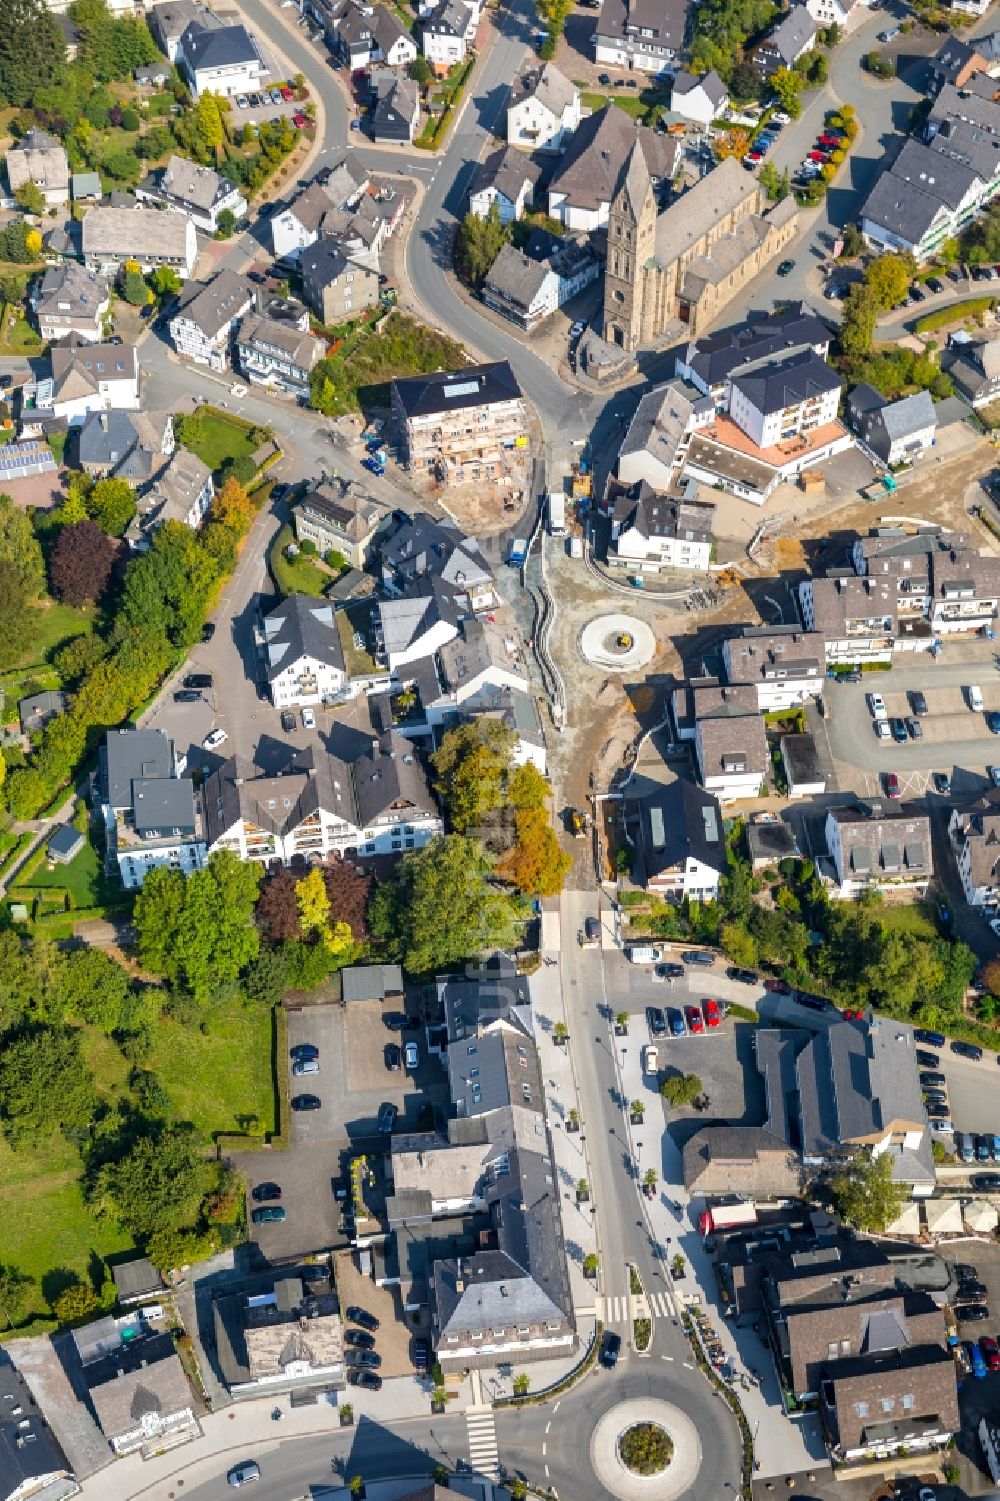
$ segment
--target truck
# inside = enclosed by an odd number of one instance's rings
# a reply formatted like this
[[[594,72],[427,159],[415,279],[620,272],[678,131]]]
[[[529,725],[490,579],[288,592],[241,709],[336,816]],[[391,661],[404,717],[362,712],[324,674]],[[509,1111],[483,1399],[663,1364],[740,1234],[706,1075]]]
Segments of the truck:
[[[699,1229],[703,1237],[716,1231],[757,1224],[757,1212],[754,1202],[741,1201],[734,1203],[712,1205],[699,1216]]]
[[[569,542],[569,554],[571,558],[580,559],[584,557],[584,547],[582,538],[578,536],[572,536]]]
[[[563,492],[550,492],[548,496],[548,516],[550,535],[555,536],[565,535],[566,529],[565,498]]]
[[[511,566],[521,567],[527,559],[529,544],[529,538],[514,538],[511,543],[508,561]]]
[[[861,492],[862,498],[871,501],[876,501],[885,499],[887,495],[893,494],[897,488],[897,483],[892,474],[887,473],[878,480],[864,487]]]

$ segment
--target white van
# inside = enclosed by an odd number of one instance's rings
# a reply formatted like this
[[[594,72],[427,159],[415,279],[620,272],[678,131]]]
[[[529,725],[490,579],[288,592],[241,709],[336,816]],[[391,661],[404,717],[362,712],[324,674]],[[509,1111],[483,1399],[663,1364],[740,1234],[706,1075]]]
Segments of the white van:
[[[976,685],[972,685],[967,689],[969,708],[975,712],[982,712],[984,708],[984,703],[981,688]]]
[[[625,952],[627,958],[631,963],[640,964],[653,964],[659,961],[661,957],[661,952],[658,948],[647,945],[626,946]]]

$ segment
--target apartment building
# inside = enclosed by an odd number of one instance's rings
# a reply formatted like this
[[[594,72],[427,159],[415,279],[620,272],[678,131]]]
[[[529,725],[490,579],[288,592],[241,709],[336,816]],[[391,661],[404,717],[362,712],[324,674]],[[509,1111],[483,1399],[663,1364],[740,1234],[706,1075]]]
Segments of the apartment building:
[[[340,553],[352,569],[364,569],[373,558],[379,542],[392,525],[392,512],[388,505],[367,493],[357,482],[340,477],[324,480],[310,489],[293,507],[293,520],[297,541],[312,541],[321,557],[331,552]]]
[[[800,706],[822,695],[826,674],[825,640],[821,633],[803,632],[796,626],[743,627],[740,635],[726,638],[721,649],[727,679],[730,684],[751,684],[755,689],[760,712],[772,712]]]
[[[318,1277],[307,1282],[293,1273],[275,1276],[270,1286],[257,1287],[252,1293],[229,1293],[212,1300],[215,1342],[222,1378],[233,1398],[257,1398],[321,1387],[325,1390],[343,1391],[347,1384],[343,1325],[336,1293],[328,1278]]]
[[[530,151],[559,152],[580,124],[582,117],[580,91],[550,61],[540,66],[529,61],[512,84],[506,115],[507,143]]]
[[[836,421],[842,382],[840,374],[811,350],[761,363],[730,377],[730,417],[758,448],[768,448],[803,434],[810,434]]]
[[[194,223],[190,216],[177,210],[157,210],[150,207],[114,207],[101,204],[88,207],[82,222],[82,249],[85,266],[105,274],[117,274],[126,260],[136,260],[143,273],[167,265],[183,279],[191,275],[197,255],[197,237]]]
[[[74,334],[64,343],[53,345],[49,356],[51,375],[26,385],[23,394],[32,399],[34,412],[57,418],[72,427],[82,424],[89,413],[116,410],[134,410],[140,407],[140,376],[137,350],[134,346],[87,342]],[[22,411],[23,426],[31,426],[31,408]]]
[[[729,413],[733,377],[752,369],[762,362],[794,356],[810,350],[822,360],[828,355],[832,336],[830,328],[806,302],[797,302],[789,305],[751,324],[690,342],[676,357],[675,372],[678,379],[692,386],[702,394],[711,397],[719,414]]]
[[[176,58],[177,66],[186,79],[196,100],[207,91],[229,98],[258,91],[268,73],[255,40],[242,24],[206,26],[201,19],[190,22],[181,37]]]
[[[537,230],[522,251],[509,242],[503,246],[486,277],[481,290],[483,302],[527,331],[531,331],[600,275],[601,265],[588,241],[581,236],[561,239]]]
[[[643,395],[621,442],[615,466],[615,475],[620,485],[628,489],[644,483],[656,493],[667,493],[677,488],[694,433],[711,426],[715,411],[712,399],[676,380],[652,388]]]
[[[202,868],[208,858],[200,805],[196,800],[192,780],[183,775],[184,765],[171,740],[160,730],[120,730],[108,732],[99,754],[97,789],[104,821],[106,845],[105,864],[110,871],[116,866],[125,889],[141,888],[148,870],[163,866],[187,873]]]
[[[719,799],[683,776],[661,785],[642,799],[634,822],[642,876],[647,890],[678,904],[686,900],[703,902],[717,899],[721,880],[728,866],[724,827]]]
[[[336,699],[347,686],[347,674],[344,653],[334,609],[330,603],[303,595],[291,595],[271,611],[263,620],[263,642],[268,682],[273,704],[278,708],[307,706]]]
[[[367,257],[363,261],[336,239],[324,238],[301,250],[298,258],[305,300],[322,323],[332,326],[357,316],[379,302],[379,274]]]
[[[248,279],[225,267],[208,282],[189,281],[182,291],[169,322],[169,332],[175,348],[181,356],[220,372],[227,369],[234,328],[253,302],[253,291]]]
[[[431,472],[439,478],[459,482],[489,479],[505,470],[514,452],[527,448],[527,411],[511,366],[505,361],[493,364],[474,366],[455,372],[444,372],[392,381],[391,398],[393,420],[402,442],[407,466],[413,472]]]
[[[672,74],[675,70],[677,57],[684,46],[688,31],[690,11],[688,0],[605,0],[595,24],[595,62],[655,75]]]
[[[853,898],[867,890],[879,891],[909,889],[922,893],[926,890],[933,874],[930,819],[911,804],[881,806],[875,805],[829,809],[826,821],[827,845],[835,879],[830,894],[845,899]]]
[[[807,630],[822,635],[826,642],[827,662],[858,666],[866,662],[890,662],[898,639],[897,594],[895,580],[867,576],[862,578],[846,575],[805,579],[799,586],[799,607]]]
[[[512,145],[506,145],[492,152],[478,165],[470,187],[469,202],[470,212],[481,218],[487,218],[494,206],[502,223],[506,224],[521,218],[526,209],[533,205],[535,188],[541,177],[541,167]]]
[[[1000,905],[1000,809],[989,794],[981,804],[972,809],[952,809],[948,825],[949,835],[966,901],[975,908],[994,908]]]
[[[326,342],[293,322],[272,319],[251,313],[240,322],[236,337],[236,349],[240,369],[252,384],[276,387],[303,400],[309,395],[311,372],[326,355]]]
[[[96,343],[102,340],[104,321],[110,306],[109,284],[105,278],[73,261],[67,261],[48,268],[31,294],[30,304],[35,314],[42,340],[58,341],[71,336],[78,340]]]
[[[758,713],[733,709],[724,704],[715,712],[698,717],[695,728],[695,749],[701,784],[707,792],[713,793],[721,804],[759,796],[768,770],[769,758],[764,722]]]
[[[642,573],[670,569],[708,571],[713,543],[712,531],[716,512],[716,506],[697,500],[698,488],[694,481],[684,486],[682,494],[665,495],[656,491],[644,479],[622,489],[613,481],[608,497],[611,526],[609,565]]]

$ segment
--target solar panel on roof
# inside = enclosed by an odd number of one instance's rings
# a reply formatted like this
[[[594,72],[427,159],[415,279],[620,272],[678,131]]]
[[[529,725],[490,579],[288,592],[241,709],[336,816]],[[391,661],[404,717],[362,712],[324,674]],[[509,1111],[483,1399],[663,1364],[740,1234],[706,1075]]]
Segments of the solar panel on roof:
[[[443,388],[443,394],[446,399],[450,399],[459,396],[474,395],[479,393],[479,383],[476,381],[470,382],[460,383],[453,386],[447,386]]]

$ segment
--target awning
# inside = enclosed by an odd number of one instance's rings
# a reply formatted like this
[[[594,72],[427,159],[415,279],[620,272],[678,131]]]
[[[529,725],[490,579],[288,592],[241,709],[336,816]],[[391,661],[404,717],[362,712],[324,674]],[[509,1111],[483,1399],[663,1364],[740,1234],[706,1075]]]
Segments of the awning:
[[[990,1233],[996,1228],[998,1221],[998,1212],[995,1206],[987,1202],[979,1200],[973,1200],[966,1204],[963,1211],[966,1226],[970,1230],[981,1233]]]
[[[899,1215],[892,1223],[887,1226],[887,1233],[908,1236],[917,1236],[920,1232],[920,1206],[916,1203],[907,1203],[902,1209]]]
[[[961,1234],[963,1230],[962,1205],[958,1199],[929,1199],[924,1202],[927,1229],[929,1233],[938,1235],[943,1234]]]

